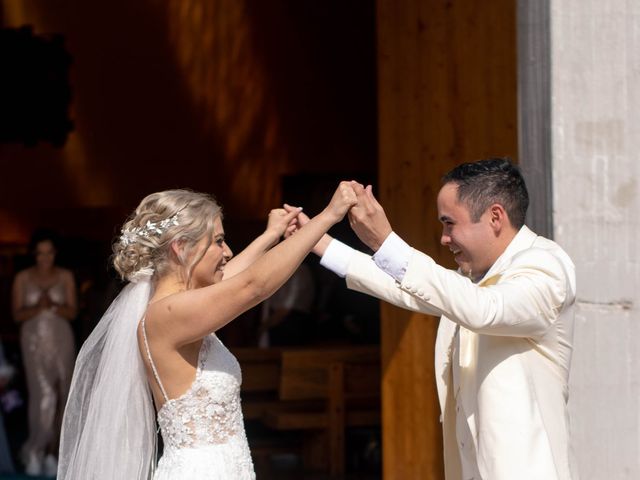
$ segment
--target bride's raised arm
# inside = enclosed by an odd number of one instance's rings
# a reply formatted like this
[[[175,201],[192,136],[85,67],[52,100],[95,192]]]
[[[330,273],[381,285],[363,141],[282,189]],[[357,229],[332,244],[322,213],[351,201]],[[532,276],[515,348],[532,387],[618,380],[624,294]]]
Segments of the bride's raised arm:
[[[295,222],[285,209],[280,208],[278,209],[273,209],[269,212],[267,226],[264,232],[253,240],[248,246],[237,255],[227,262],[224,272],[224,279],[226,280],[233,277],[247,268],[270,249],[277,244],[290,226]],[[293,206],[289,211],[293,211]]]
[[[219,329],[242,313],[270,296],[290,277],[313,247],[332,226],[342,220],[348,209],[356,203],[355,193],[349,182],[342,182],[334,194],[328,206],[294,235],[269,250],[243,271],[230,278],[206,287],[189,290],[170,296],[154,304],[148,312],[153,314],[156,332],[176,346],[191,343]]]

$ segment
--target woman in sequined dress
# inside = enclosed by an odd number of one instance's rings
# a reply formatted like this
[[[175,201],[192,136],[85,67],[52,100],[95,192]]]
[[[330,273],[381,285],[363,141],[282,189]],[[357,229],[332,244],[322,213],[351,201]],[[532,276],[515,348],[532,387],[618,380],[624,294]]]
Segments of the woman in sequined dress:
[[[28,475],[55,475],[57,467],[56,453],[58,448],[60,426],[72,375],[75,350],[73,334],[69,322],[76,316],[77,306],[75,282],[71,272],[55,265],[56,252],[55,237],[51,232],[39,231],[34,234],[30,246],[35,259],[35,265],[18,273],[14,280],[12,292],[12,306],[14,319],[21,324],[20,337],[23,361],[27,380],[29,431],[28,438],[22,449],[21,455]]]
[[[341,220],[357,199],[349,182],[342,182],[327,207],[302,229],[286,240],[278,243],[283,234],[293,231],[300,209],[276,209],[271,211],[266,231],[234,258],[226,243],[220,207],[210,196],[183,190],[159,192],[146,197],[123,227],[119,238],[114,244],[114,266],[124,280],[129,281],[86,342],[79,355],[64,420],[58,479],[101,479],[158,480],[253,480],[255,476],[244,428],[240,399],[241,372],[237,360],[219,340],[215,332],[247,310],[269,297],[291,276],[311,249],[328,229]],[[156,469],[153,451],[155,440],[154,404],[165,447]]]

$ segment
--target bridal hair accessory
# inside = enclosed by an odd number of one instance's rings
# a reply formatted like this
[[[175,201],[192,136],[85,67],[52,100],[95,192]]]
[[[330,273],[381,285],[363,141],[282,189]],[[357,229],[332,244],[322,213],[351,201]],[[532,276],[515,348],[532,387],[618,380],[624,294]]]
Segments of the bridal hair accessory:
[[[154,222],[148,221],[144,226],[121,230],[120,243],[126,247],[136,242],[140,238],[148,238],[152,236],[161,236],[169,227],[179,225],[178,218],[178,211],[170,217],[159,222]]]

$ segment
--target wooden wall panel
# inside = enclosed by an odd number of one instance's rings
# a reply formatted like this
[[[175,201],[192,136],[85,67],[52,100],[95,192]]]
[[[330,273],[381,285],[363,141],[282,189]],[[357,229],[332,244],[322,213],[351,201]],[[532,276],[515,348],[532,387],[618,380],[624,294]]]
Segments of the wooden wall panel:
[[[128,212],[148,193],[168,188],[185,187],[214,193],[224,207],[227,218],[263,222],[269,210],[280,204],[282,175],[344,173],[344,179],[364,171],[374,177],[376,152],[375,3],[326,0],[322,2],[229,0],[108,0],[51,2],[47,0],[0,0],[0,26],[9,29],[31,24],[36,35],[53,33],[61,35],[73,60],[70,75],[73,98],[70,112],[75,128],[64,147],[57,149],[43,142],[31,148],[18,144],[0,144],[0,241],[24,241],[22,221],[25,214],[31,224],[40,209],[121,208]],[[26,212],[13,222],[13,205],[19,202]]]
[[[379,195],[395,230],[413,246],[431,255],[442,264],[453,267],[451,257],[439,245],[440,230],[435,203],[441,176],[457,164],[495,155],[515,157],[517,152],[517,119],[515,5],[514,0],[497,0],[493,2],[428,0],[379,0],[377,4],[378,32]],[[443,479],[442,444],[433,368],[433,356],[437,319],[403,311],[388,305],[382,305],[383,402],[383,465],[385,479]]]

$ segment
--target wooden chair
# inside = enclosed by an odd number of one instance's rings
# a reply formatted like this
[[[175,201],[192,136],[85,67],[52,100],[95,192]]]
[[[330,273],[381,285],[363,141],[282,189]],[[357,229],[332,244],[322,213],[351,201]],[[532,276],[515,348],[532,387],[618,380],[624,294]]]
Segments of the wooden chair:
[[[300,454],[299,446],[289,438],[279,432],[275,435],[263,431],[262,419],[267,411],[277,410],[281,403],[278,393],[280,383],[282,351],[277,348],[265,348],[251,347],[247,348],[231,348],[232,352],[240,364],[242,373],[241,397],[243,414],[252,457],[256,471],[261,474],[271,471],[271,458],[276,454],[294,452]]]
[[[317,434],[308,436],[309,440],[304,446],[306,466],[315,467],[326,465],[327,455],[330,475],[342,475],[345,470],[345,431],[347,427],[380,425],[380,363],[379,346],[358,347],[322,348],[314,349],[282,351],[282,357],[279,396],[281,403],[276,409],[267,408],[264,417],[265,424],[276,430],[302,430]],[[319,441],[317,433],[321,433]],[[325,445],[318,446],[318,442]]]
[[[280,383],[282,350],[277,348],[232,348],[232,352],[240,364],[242,372],[242,403],[243,415],[246,420],[261,419],[266,411],[275,408],[279,402],[278,391]]]

